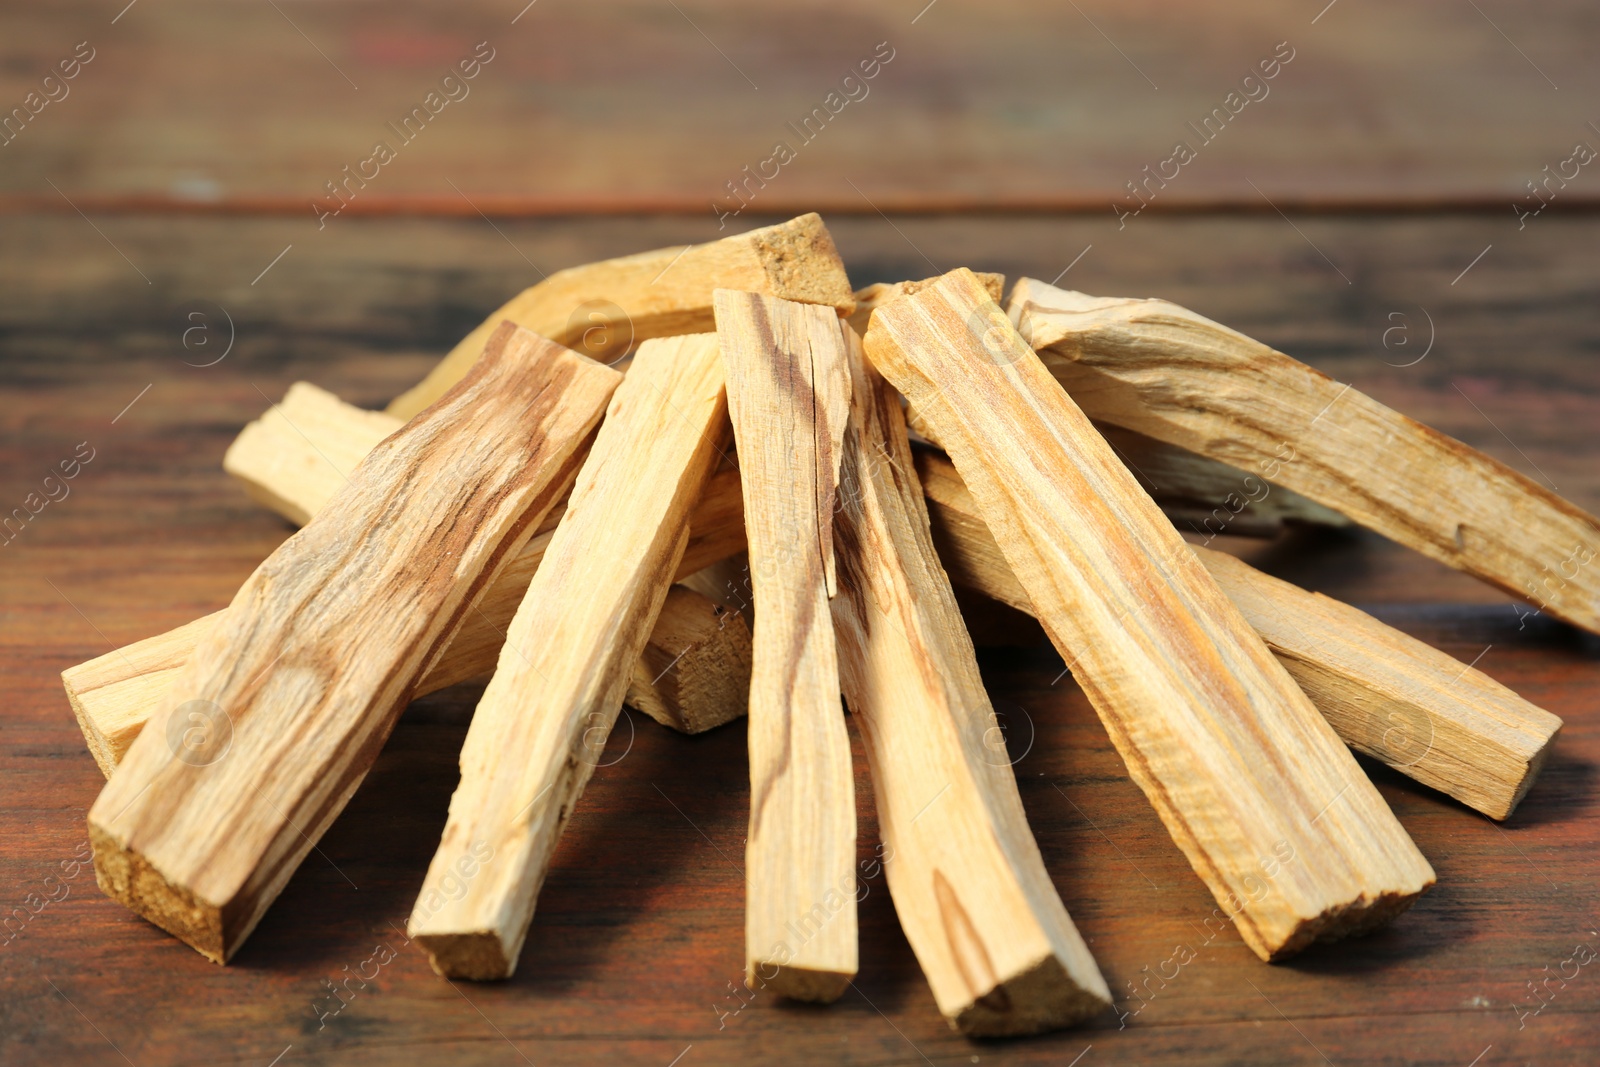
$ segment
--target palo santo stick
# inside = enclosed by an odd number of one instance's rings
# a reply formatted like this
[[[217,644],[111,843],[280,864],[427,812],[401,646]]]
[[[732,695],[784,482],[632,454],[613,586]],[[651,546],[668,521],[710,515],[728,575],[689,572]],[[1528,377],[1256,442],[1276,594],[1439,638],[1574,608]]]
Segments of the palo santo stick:
[[[561,270],[515,297],[459,343],[421,383],[392,401],[388,413],[406,419],[428,404],[463,375],[478,357],[490,329],[506,318],[597,359],[619,355],[632,341],[712,330],[711,292],[718,287],[744,289],[804,302],[828,305],[847,314],[853,305],[849,284],[832,240],[819,215],[811,213],[783,223],[700,245],[667,248]]]
[[[664,723],[691,734],[709,730],[745,715],[752,664],[752,648],[749,628],[742,615],[685,586],[677,584],[670,589],[641,657],[634,664],[625,702]]]
[[[64,688],[88,747],[103,775],[109,779],[133,742],[171,688],[172,683],[204,636],[210,633],[222,616],[218,611],[172,630],[116,649],[61,672]]]
[[[1590,565],[1600,548],[1600,520],[1503,464],[1401,414],[1293,359],[1215,322],[1166,301],[1087,297],[1023,278],[1012,292],[1011,314],[1049,368],[1087,414],[1232,464],[1336,509],[1378,533],[1505,590],[1574,625],[1600,633],[1600,567]]]
[[[222,468],[241,482],[252,499],[300,526],[305,525],[346,483],[357,465],[377,444],[401,428],[404,421],[384,413],[360,409],[305,381],[292,384],[281,402],[270,407],[260,418],[247,424],[225,453]]]
[[[842,589],[832,602],[843,689],[865,741],[886,855],[887,879],[900,923],[922,966],[940,1010],[952,1027],[974,1037],[1025,1034],[1066,1026],[1102,1011],[1112,1002],[1106,983],[1055,890],[1023,813],[1010,762],[985,741],[998,735],[998,723],[980,678],[974,651],[934,548],[913,466],[899,399],[865,363],[853,330],[848,338],[854,392],[842,470],[835,532]]]
[[[444,977],[484,980],[509,977],[514,971],[551,857],[619,712],[630,671],[639,658],[687,543],[689,511],[719,455],[727,419],[723,375],[715,334],[646,341],[614,397],[542,563],[510,625],[497,668],[475,712],[461,754],[462,777],[450,803],[449,818],[408,925],[408,934],[428,952],[433,968]],[[461,878],[456,864],[489,855],[471,878]]]
[[[248,427],[229,451],[226,464],[254,496],[292,520],[318,512],[347,476],[331,465],[334,456],[348,458],[350,471],[376,442],[403,425],[388,415],[360,410],[307,383],[296,383],[282,403]],[[634,675],[625,702],[675,730],[697,734],[745,714],[750,637],[747,622],[736,614],[719,615],[714,629],[699,622],[717,611],[714,602],[687,592],[672,595]],[[64,687],[95,761],[108,779],[203,637],[218,625],[224,613],[216,612],[170,631],[127,645],[62,671]],[[413,695],[419,697],[492,672],[506,632],[566,505],[552,507],[521,551],[505,566]],[[712,476],[691,518],[691,537],[678,574],[684,577],[744,549],[738,472],[729,469]],[[387,423],[390,429],[374,435],[373,428]],[[675,663],[671,673],[658,678],[668,663]]]
[[[874,363],[934,425],[1052,640],[1067,659],[1134,778],[1249,946],[1265,959],[1280,959],[1318,938],[1353,933],[1395,915],[1433,882],[1433,872],[1331,728],[1218,588],[1173,529],[969,272],[957,269],[933,286],[875,311],[865,346]]]
[[[198,645],[158,711],[96,800],[87,818],[98,883],[105,892],[220,963],[232,955],[360,784],[411,690],[564,487],[621,375],[508,323],[494,335],[479,365],[435,406],[374,449],[329,504],[247,578],[222,620]]]
[[[721,289],[714,295],[718,335],[727,373],[729,407],[739,454],[756,617],[749,705],[751,808],[746,851],[746,984],[798,999],[828,1002],[838,997],[856,973],[855,814],[850,748],[842,712],[835,640],[828,602],[836,580],[831,524],[851,389],[844,334],[848,328],[829,309]]]
[[[1561,726],[1562,719],[1522,699],[1486,675],[1348,605],[1267,575],[1234,557],[1191,544],[1200,561],[1347,745],[1497,820],[1508,817],[1538,774]],[[1031,602],[1011,570],[955,468],[944,457],[919,452],[915,463],[933,518],[935,542],[952,581],[1031,614]]]

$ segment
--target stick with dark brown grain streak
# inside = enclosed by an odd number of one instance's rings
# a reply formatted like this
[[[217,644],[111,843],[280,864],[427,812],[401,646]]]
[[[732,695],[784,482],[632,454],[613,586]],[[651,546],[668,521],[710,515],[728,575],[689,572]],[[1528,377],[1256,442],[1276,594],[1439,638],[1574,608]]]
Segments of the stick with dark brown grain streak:
[[[621,375],[507,322],[492,338],[481,362],[437,403],[375,448],[310,523],[276,550],[246,581],[221,620],[197,645],[161,705],[95,801],[88,818],[97,880],[106,893],[219,963],[231,957],[359,786],[415,686],[566,486]]]
[[[749,712],[751,807],[746,852],[746,983],[797,999],[831,1002],[856,974],[855,813],[850,747],[844,722],[829,597],[837,588],[832,519],[850,389],[844,325],[831,310],[750,293],[719,290],[714,297],[718,335],[727,372],[729,405],[739,457],[755,609]]]
[[[894,909],[947,1022],[970,1037],[1027,1034],[1065,1026],[1099,1013],[1112,1003],[1109,989],[1051,882],[1024,813],[998,723],[979,674],[975,653],[931,539],[928,516],[912,460],[899,398],[865,362],[853,330],[848,338],[854,390],[835,523],[840,592],[832,602],[843,690],[866,744]]]

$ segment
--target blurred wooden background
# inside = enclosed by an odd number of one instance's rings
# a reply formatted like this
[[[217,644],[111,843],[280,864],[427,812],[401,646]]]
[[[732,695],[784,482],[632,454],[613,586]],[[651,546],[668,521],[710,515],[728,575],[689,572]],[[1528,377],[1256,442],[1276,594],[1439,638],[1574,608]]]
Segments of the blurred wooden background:
[[[738,999],[746,797],[743,725],[689,741],[634,715],[574,815],[542,897],[518,977],[501,985],[445,984],[399,933],[441,827],[476,686],[442,692],[410,708],[369,780],[234,963],[219,969],[101,897],[87,868],[65,883],[99,781],[58,683],[60,669],[217,609],[288,531],[220,473],[226,443],[298,378],[375,408],[406,387],[506,296],[565,266],[824,211],[857,285],[969,265],[1107,294],[1162,295],[1256,336],[1600,509],[1598,167],[1574,162],[1577,144],[1600,149],[1600,8],[1571,2],[1042,3],[1019,0],[752,6],[684,0],[420,4],[112,2],[0,7],[0,316],[0,512],[20,505],[50,467],[87,440],[96,458],[0,555],[0,905],[0,1063],[734,1063],[1591,1064],[1600,1041],[1600,976],[1563,966],[1578,944],[1600,946],[1596,805],[1600,642],[1520,611],[1501,594],[1369,535],[1301,535],[1233,547],[1276,573],[1350,601],[1484,669],[1568,721],[1550,765],[1517,815],[1500,827],[1380,767],[1372,775],[1440,874],[1439,887],[1386,931],[1268,968],[1234,939],[1199,948],[1195,926],[1212,906],[1047,647],[985,650],[985,677],[1005,718],[1025,804],[1052,874],[1126,1012],[1129,983],[1188,943],[1200,953],[1141,1013],[1027,1041],[968,1043],[940,1021],[879,880],[862,903],[862,970],[854,991],[826,1010]],[[390,129],[474,51],[492,57],[407,145]],[[313,205],[382,139],[398,150],[339,215],[319,225]],[[399,958],[324,1026],[314,1006],[382,942]],[[1263,60],[1293,53],[1210,143],[1193,132]],[[795,154],[735,218],[725,184],[771,157],[779,140]],[[1167,160],[1180,139],[1197,151],[1135,217],[1127,185]],[[809,143],[790,129],[837,90],[855,94]],[[877,830],[863,768],[861,850],[870,855]],[[839,86],[861,61],[893,53],[869,82]],[[68,82],[43,80],[63,61],[93,54]]]

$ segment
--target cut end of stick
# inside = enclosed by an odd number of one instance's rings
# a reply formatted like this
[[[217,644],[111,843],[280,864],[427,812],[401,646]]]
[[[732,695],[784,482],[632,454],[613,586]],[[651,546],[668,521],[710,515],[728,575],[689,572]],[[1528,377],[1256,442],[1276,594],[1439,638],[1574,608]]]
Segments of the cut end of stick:
[[[224,964],[243,940],[244,931],[237,932],[230,942],[222,909],[198,898],[183,887],[173,885],[140,853],[121,844],[114,835],[91,819],[88,826],[97,883],[105,894],[192,947],[212,962]]]
[[[1112,1005],[1105,987],[1098,991],[1083,988],[1055,955],[1049,955],[1031,966],[999,982],[969,1005],[946,1017],[952,1028],[970,1037],[1000,1037],[1030,1035],[1066,1027],[1093,1017]]]
[[[752,665],[752,642],[749,624],[742,614],[684,586],[673,586],[668,592],[649,645],[634,665],[626,702],[666,726],[687,734],[699,734],[732,721],[746,714]]]
[[[1558,718],[1555,724],[1541,745],[1529,758],[1523,775],[1516,785],[1504,807],[1484,811],[1492,818],[1502,821],[1510,817],[1539,776],[1553,748],[1554,744],[1563,724]]]
[[[855,309],[855,301],[834,242],[820,215],[812,212],[778,225],[757,230],[744,235],[763,264],[773,294],[788,300],[832,306],[840,315],[848,315]]]
[[[838,999],[854,978],[854,973],[778,964],[772,961],[754,960],[746,965],[746,986],[753,989],[765,989],[794,1000],[815,1003],[832,1003]],[[771,978],[765,976],[775,972]]]
[[[509,979],[515,971],[517,952],[508,948],[494,931],[479,931],[470,933],[430,934],[414,934],[413,938],[427,953],[431,968],[444,978],[483,981]]]
[[[1242,923],[1239,928],[1246,942],[1259,957],[1269,963],[1281,962],[1318,943],[1337,941],[1370,933],[1389,923],[1410,908],[1415,901],[1435,883],[1432,877],[1414,891],[1392,891],[1364,897],[1345,906],[1331,909],[1303,922],[1277,944],[1268,946],[1251,937]]]
[[[84,665],[64,670],[61,675],[64,688],[75,717],[84,736],[87,746],[103,775],[109,779],[117,764],[120,754],[113,743],[80,699],[77,682],[78,672]]]

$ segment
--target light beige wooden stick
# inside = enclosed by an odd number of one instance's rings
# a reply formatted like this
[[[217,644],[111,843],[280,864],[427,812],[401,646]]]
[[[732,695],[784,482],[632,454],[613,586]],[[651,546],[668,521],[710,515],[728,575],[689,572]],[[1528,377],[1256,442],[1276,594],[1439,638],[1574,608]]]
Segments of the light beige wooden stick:
[[[829,1002],[840,995],[857,971],[854,795],[850,748],[842,712],[834,633],[828,603],[836,578],[831,524],[851,390],[843,325],[830,310],[750,293],[719,290],[714,297],[719,340],[727,373],[729,405],[739,456],[756,615],[749,706],[751,809],[746,851],[746,984],[798,999]]]
[[[876,310],[865,344],[874,363],[934,425],[1040,619],[1103,721],[1129,770],[1248,945],[1265,959],[1280,959],[1318,938],[1346,935],[1385,920],[1407,907],[1434,879],[1432,870],[1332,729],[1261,641],[968,270],[956,270],[933,286]]]
[[[641,656],[634,665],[625,702],[659,721],[691,734],[704,732],[746,714],[752,663],[750,628],[742,615],[683,585],[672,586]]]
[[[282,403],[248,426],[228,454],[228,467],[256,497],[295,522],[320,510],[370,447],[403,424],[389,416],[357,409],[306,383],[296,383]],[[671,595],[632,679],[625,702],[667,726],[688,733],[702,732],[742,716],[746,709],[750,637],[747,621],[737,614],[716,615],[716,603],[686,592]],[[119,648],[61,672],[64,687],[92,755],[108,779],[203,637],[220,623],[221,611],[172,630]],[[421,696],[492,672],[504,640],[505,631],[534,574],[566,505],[554,505],[518,555],[503,569],[413,695]],[[678,573],[684,577],[743,549],[742,507],[737,472],[731,469],[712,476],[691,518],[691,539]],[[349,466],[331,466],[336,454]],[[715,627],[702,623],[715,615]]]
[[[621,375],[509,323],[494,335],[476,368],[434,406],[369,453],[334,499],[247,578],[219,625],[200,642],[157,712],[93,804],[88,819],[97,880],[105,892],[220,963],[232,955],[360,784],[410,693],[494,578],[556,501]]]
[[[1408,547],[1497,586],[1574,625],[1600,633],[1600,521],[1514,470],[1248,337],[1166,301],[1090,297],[1023,278],[1012,291],[1010,314],[1085,413],[1231,464],[1311,498]]]
[[[1526,701],[1485,674],[1348,605],[1266,575],[1233,556],[1191,544],[1200,561],[1345,743],[1497,820],[1507,818],[1538,775],[1563,720]],[[1031,614],[1032,602],[1015,577],[954,466],[942,456],[919,451],[915,465],[930,505],[936,546],[952,581]]]
[[[569,506],[510,626],[495,672],[475,712],[461,754],[462,777],[450,803],[449,818],[409,922],[407,933],[425,949],[435,970],[445,977],[483,980],[509,977],[514,971],[559,834],[597,763],[620,708],[630,672],[637,663],[687,543],[689,513],[723,448],[727,421],[723,371],[714,333],[646,341],[616,394],[571,494]],[[489,855],[471,878],[463,878],[457,864]]]
[[[885,850],[887,879],[900,923],[922,966],[940,1010],[952,1027],[972,1036],[1022,1035],[1065,1026],[1103,1011],[1112,1001],[1105,982],[1055,890],[1023,812],[1009,760],[989,742],[1000,733],[948,580],[935,553],[897,395],[866,365],[853,329],[849,337],[854,391],[835,522],[841,590],[832,602],[843,689],[865,743]]]
[[[1353,607],[1264,574],[1233,556],[1194,546],[1203,564],[1347,744],[1497,820],[1508,817],[1533,783],[1548,756],[1563,720],[1529,703],[1479,671],[1384,624]]]
[[[810,213],[782,223],[700,245],[667,248],[561,270],[513,298],[451,350],[448,356],[417,386],[392,401],[387,412],[408,419],[461,377],[477,358],[492,325],[506,318],[599,360],[621,355],[633,341],[713,329],[711,294],[716,287],[746,289],[851,312],[853,305],[850,287],[830,234],[818,214]]]

